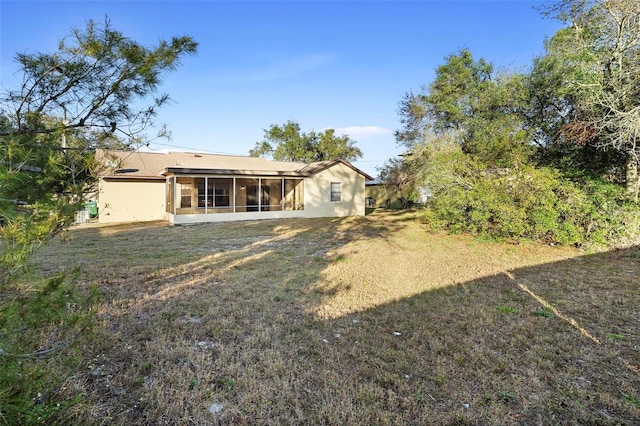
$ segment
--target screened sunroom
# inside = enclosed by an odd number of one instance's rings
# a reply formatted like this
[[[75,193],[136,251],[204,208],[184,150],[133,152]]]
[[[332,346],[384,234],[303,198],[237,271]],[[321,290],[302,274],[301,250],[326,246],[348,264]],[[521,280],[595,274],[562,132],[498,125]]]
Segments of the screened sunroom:
[[[205,215],[228,214],[256,212],[300,211],[304,209],[304,179],[299,177],[244,176],[190,175],[170,174],[167,178],[166,208],[167,213],[177,216],[184,215]]]

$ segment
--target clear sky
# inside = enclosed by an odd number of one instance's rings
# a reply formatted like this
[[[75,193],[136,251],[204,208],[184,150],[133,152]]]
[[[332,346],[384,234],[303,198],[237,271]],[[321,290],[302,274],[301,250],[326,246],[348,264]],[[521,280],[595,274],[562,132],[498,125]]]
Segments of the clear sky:
[[[16,87],[21,80],[14,61],[15,52],[51,52],[72,27],[82,27],[89,18],[102,23],[107,15],[114,29],[143,44],[153,46],[159,40],[181,35],[191,35],[199,44],[199,54],[184,60],[180,68],[167,76],[161,90],[170,94],[174,102],[161,111],[156,121],[167,125],[173,136],[171,141],[161,140],[149,146],[159,151],[190,149],[205,152],[246,155],[271,124],[282,124],[289,120],[299,121],[303,131],[335,128],[339,134],[348,134],[364,152],[364,157],[353,164],[373,176],[377,175],[376,167],[401,152],[393,137],[393,131],[399,128],[398,103],[408,90],[418,90],[432,81],[435,69],[449,54],[468,47],[476,58],[484,57],[498,69],[523,70],[543,51],[543,41],[561,27],[559,23],[545,18],[534,8],[541,1],[281,1],[45,1],[14,1],[0,0],[0,84],[2,89]]]

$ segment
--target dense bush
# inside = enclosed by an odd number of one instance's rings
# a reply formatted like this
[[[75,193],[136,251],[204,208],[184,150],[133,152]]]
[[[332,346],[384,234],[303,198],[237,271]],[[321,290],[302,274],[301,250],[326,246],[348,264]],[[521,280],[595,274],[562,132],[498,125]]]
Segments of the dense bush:
[[[491,168],[463,153],[455,141],[440,138],[425,145],[418,160],[423,162],[427,171],[420,179],[431,188],[433,195],[429,203],[426,215],[431,226],[442,228],[455,232],[466,232],[501,239],[527,239],[548,243],[581,245],[586,244],[619,244],[640,234],[640,209],[637,204],[629,200],[621,186],[598,179],[586,177],[570,180],[554,168],[529,165],[511,168]]]

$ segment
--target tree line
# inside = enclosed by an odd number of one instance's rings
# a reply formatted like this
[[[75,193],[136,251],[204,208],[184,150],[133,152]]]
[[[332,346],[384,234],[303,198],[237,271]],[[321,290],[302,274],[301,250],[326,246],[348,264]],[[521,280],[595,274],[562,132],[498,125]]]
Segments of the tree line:
[[[621,242],[638,235],[640,228],[638,208],[640,140],[640,3],[634,0],[563,0],[543,7],[540,13],[567,24],[545,42],[545,54],[535,59],[528,72],[497,72],[494,65],[464,49],[448,56],[436,70],[434,81],[417,92],[409,91],[400,102],[399,113],[402,126],[395,134],[397,142],[407,150],[402,159],[391,159],[381,170],[382,178],[408,199],[415,198],[420,187],[429,187],[434,195],[426,210],[430,224],[454,231],[469,232],[501,238],[522,238],[569,244]]]

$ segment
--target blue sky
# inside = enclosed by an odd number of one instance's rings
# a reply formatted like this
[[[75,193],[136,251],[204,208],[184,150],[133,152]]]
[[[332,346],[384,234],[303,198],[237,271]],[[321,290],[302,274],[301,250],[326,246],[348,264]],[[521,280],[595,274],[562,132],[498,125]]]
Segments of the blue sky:
[[[524,1],[301,1],[226,2],[222,1],[13,1],[1,0],[0,5],[0,84],[2,89],[16,87],[21,80],[13,59],[16,52],[51,52],[72,27],[82,27],[87,20],[103,21],[107,14],[113,27],[133,39],[150,46],[173,36],[190,35],[200,44],[198,56],[186,58],[179,69],[167,76],[161,90],[170,94],[173,102],[161,111],[156,121],[167,124],[173,135],[172,140],[149,145],[152,150],[185,150],[246,155],[271,124],[282,124],[289,120],[298,121],[304,131],[334,128],[356,140],[365,155],[355,165],[374,177],[384,161],[402,152],[393,139],[393,131],[399,127],[398,104],[405,92],[430,84],[436,67],[443,63],[444,58],[462,48],[469,48],[476,58],[484,57],[498,69],[523,70],[543,51],[543,41],[561,27],[559,23],[544,18],[534,7],[542,2]]]

